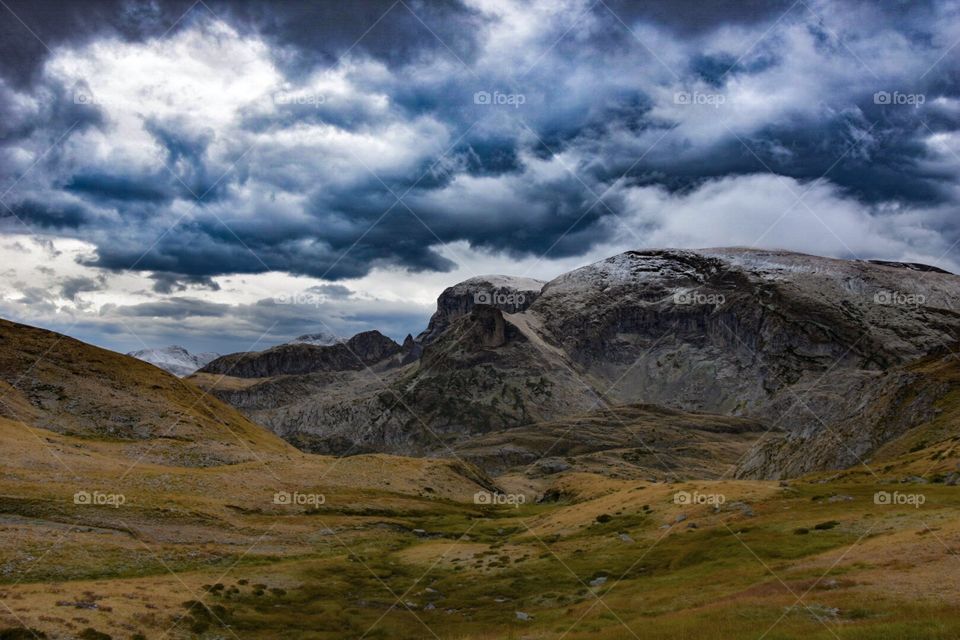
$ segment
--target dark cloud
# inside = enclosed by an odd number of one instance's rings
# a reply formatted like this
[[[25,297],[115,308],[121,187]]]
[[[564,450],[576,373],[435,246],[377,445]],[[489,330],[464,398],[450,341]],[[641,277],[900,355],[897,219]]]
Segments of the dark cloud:
[[[125,317],[156,318],[180,320],[187,318],[208,317],[222,317],[231,311],[231,305],[210,302],[195,298],[181,297],[172,297],[162,301],[150,302],[126,306],[112,306],[105,311],[111,314]]]
[[[22,290],[22,295],[14,301],[19,304],[31,307],[31,311],[43,313],[52,313],[56,311],[57,307],[54,294],[47,290],[39,287],[27,287]]]
[[[16,215],[42,231],[87,240],[97,249],[83,264],[114,270],[150,271],[156,293],[169,294],[200,288],[216,290],[215,275],[279,271],[334,280],[361,277],[377,266],[442,272],[455,266],[437,247],[457,242],[514,256],[576,257],[609,240],[620,219],[636,213],[636,190],[652,186],[681,195],[723,178],[772,173],[804,183],[824,179],[865,210],[946,206],[955,203],[958,165],[947,152],[960,124],[960,64],[949,52],[960,16],[956,2],[891,2],[687,1],[572,3],[532,12],[523,2],[506,18],[462,2],[267,3],[263,2],[120,2],[60,3],[10,1],[10,8],[52,49],[48,51],[15,19],[4,21],[0,51],[0,173],[17,186],[5,200]],[[183,75],[200,74],[211,58],[224,70],[205,79],[214,84],[234,72],[245,81],[203,100],[224,100],[209,112],[180,94],[171,98],[153,85],[144,109],[124,109],[94,100],[98,78],[72,80],[43,67],[65,44],[78,48],[73,62],[96,56],[78,50],[93,40],[118,49],[122,43],[147,43],[154,55],[175,55],[151,38],[191,37],[177,43],[191,52]],[[210,26],[220,20],[241,34],[229,60],[216,45],[233,37]],[[923,97],[922,104],[882,103],[876,92]],[[267,66],[281,82],[257,84]],[[145,134],[127,148],[122,135]]]
[[[105,275],[95,279],[81,276],[77,277],[68,278],[62,282],[60,292],[61,296],[69,300],[75,301],[79,293],[101,291],[107,288],[107,281]]]
[[[64,186],[66,190],[95,199],[114,200],[123,202],[138,201],[144,201],[153,203],[168,202],[172,199],[172,193],[155,185],[156,178],[148,176],[134,176],[108,175],[100,173],[84,173],[72,176],[69,183]]]
[[[43,228],[54,230],[77,230],[86,223],[93,222],[93,216],[83,206],[72,203],[41,202],[37,200],[29,199],[12,205],[9,210],[0,211],[0,217],[9,218],[14,216],[21,221]]]
[[[227,20],[250,32],[266,36],[279,47],[278,61],[296,69],[308,69],[318,64],[331,64],[348,51],[355,50],[399,65],[424,51],[449,48],[468,60],[476,47],[474,36],[482,23],[481,14],[454,0],[425,1],[363,0],[347,3],[319,2],[295,2],[273,3],[260,0],[209,0],[199,3],[189,0],[85,0],[81,3],[58,0],[7,0],[0,23],[0,72],[20,86],[31,81],[52,49],[65,45],[79,45],[100,38],[111,37],[133,42],[169,35],[198,21],[213,17]]]
[[[160,272],[151,274],[150,279],[154,280],[153,290],[158,293],[167,294],[186,291],[189,288],[207,289],[213,291],[220,291],[220,286],[212,278],[201,276],[194,276],[164,272]]]

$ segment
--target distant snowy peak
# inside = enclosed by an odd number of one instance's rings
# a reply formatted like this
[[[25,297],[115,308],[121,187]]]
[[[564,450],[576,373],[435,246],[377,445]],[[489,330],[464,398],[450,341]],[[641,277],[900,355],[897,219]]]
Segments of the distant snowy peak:
[[[527,277],[503,275],[485,275],[483,276],[476,276],[454,285],[451,289],[456,291],[467,290],[473,291],[483,289],[485,286],[493,289],[511,289],[523,292],[526,291],[539,292],[547,282]]]
[[[330,346],[347,340],[345,338],[339,337],[327,332],[314,333],[302,335],[286,344],[305,344],[321,346]]]
[[[190,375],[219,356],[219,354],[211,352],[192,354],[186,349],[178,345],[174,345],[163,348],[138,350],[126,354],[152,364],[179,377],[184,377]]]

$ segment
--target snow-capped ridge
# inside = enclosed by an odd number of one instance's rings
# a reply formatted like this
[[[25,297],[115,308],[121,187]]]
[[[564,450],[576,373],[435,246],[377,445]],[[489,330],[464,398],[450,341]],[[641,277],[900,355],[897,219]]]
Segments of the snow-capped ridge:
[[[129,352],[128,355],[154,365],[179,377],[184,377],[189,375],[221,355],[213,352],[203,352],[195,354],[190,353],[187,349],[179,345],[172,345],[164,348],[151,348]]]
[[[338,343],[345,342],[348,338],[341,337],[325,331],[315,333],[305,334],[300,336],[284,344],[305,344],[319,346],[330,346]]]

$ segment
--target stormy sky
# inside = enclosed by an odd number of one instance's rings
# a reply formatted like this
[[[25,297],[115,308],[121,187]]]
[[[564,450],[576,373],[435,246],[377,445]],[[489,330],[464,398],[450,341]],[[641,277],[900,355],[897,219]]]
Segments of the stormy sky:
[[[924,262],[960,273],[960,3],[952,1],[730,1],[500,0],[356,2],[1,0],[0,25],[0,316],[61,331],[120,351],[178,343],[193,350],[234,351],[271,346],[300,334],[327,330],[344,336],[374,327],[396,338],[422,330],[442,288],[477,274],[502,273],[544,278],[631,248],[741,246],[793,249],[822,255]]]

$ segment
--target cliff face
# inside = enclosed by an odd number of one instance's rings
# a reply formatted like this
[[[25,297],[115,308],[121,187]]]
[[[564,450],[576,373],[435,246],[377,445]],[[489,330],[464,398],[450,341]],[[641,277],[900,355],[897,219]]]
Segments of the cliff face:
[[[356,357],[335,351],[301,352],[289,363],[286,354],[240,354],[234,375],[263,378],[250,388],[214,391],[299,446],[338,453],[353,449],[436,454],[490,432],[565,418],[577,414],[641,403],[674,409],[744,417],[784,433],[764,439],[746,458],[740,472],[745,477],[765,477],[847,466],[913,428],[911,420],[893,420],[877,407],[905,394],[917,375],[904,368],[960,338],[960,278],[936,269],[907,265],[836,260],[785,252],[738,249],[630,251],[563,275],[545,284],[498,276],[472,279],[443,291],[428,330],[402,347],[377,334],[361,352],[372,372],[363,370]],[[848,447],[830,446],[831,429],[843,429]],[[924,390],[926,414],[938,393],[935,385]],[[227,372],[230,361],[222,358],[206,369]],[[295,380],[273,381],[280,374],[297,374]]]
[[[727,413],[763,415],[771,400],[811,376],[824,375],[842,385],[853,384],[856,371],[878,371],[906,363],[954,340],[960,321],[955,308],[960,277],[781,252],[718,250],[697,252],[683,251],[629,252],[569,273],[547,284],[529,313],[541,318],[544,334],[572,358],[579,368],[612,384],[610,394],[625,401],[643,401],[685,408]]]
[[[245,378],[263,378],[281,375],[299,375],[324,371],[336,371],[359,370],[400,352],[402,346],[375,330],[358,334],[345,342],[326,346],[307,344],[284,344],[265,351],[233,354],[218,358],[200,369],[198,373],[209,373]]]
[[[418,336],[418,342],[426,344],[435,341],[450,325],[455,319],[470,313],[474,306],[479,304],[493,307],[507,313],[520,313],[529,308],[538,297],[545,282],[528,278],[497,275],[475,277],[444,290],[437,300],[437,310],[430,319],[427,329]]]

